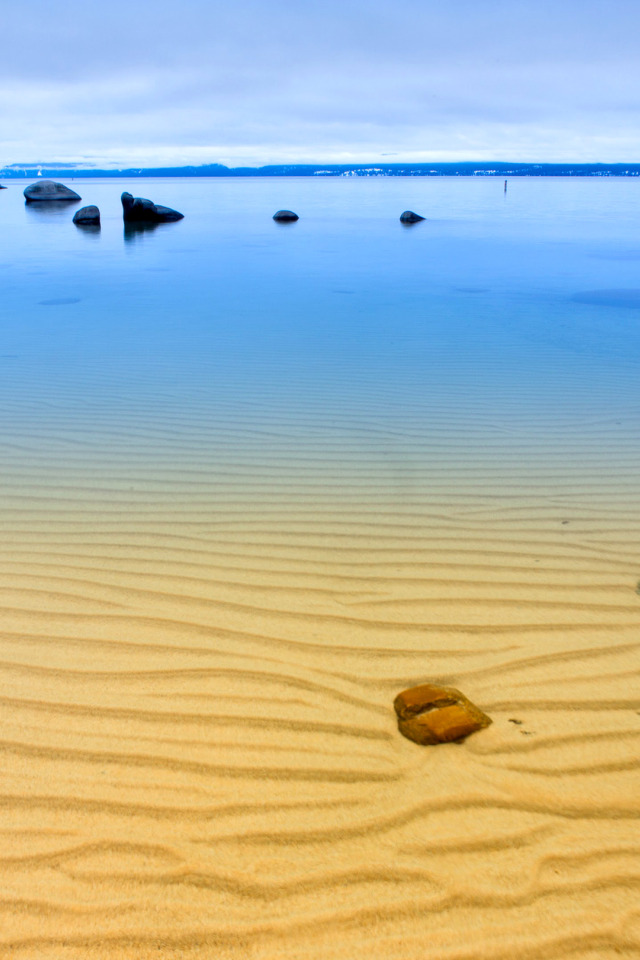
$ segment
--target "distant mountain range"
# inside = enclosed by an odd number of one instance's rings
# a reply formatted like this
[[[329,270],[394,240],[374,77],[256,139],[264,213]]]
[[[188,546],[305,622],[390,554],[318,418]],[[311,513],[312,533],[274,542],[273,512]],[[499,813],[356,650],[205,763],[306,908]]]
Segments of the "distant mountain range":
[[[0,169],[0,179],[68,178],[103,178],[170,177],[250,177],[307,176],[377,177],[382,176],[408,177],[437,176],[493,176],[497,177],[540,176],[584,177],[589,176],[640,176],[640,164],[588,164],[512,163],[504,162],[482,163],[467,162],[457,163],[446,163],[340,164],[287,164],[256,167],[229,167],[219,164],[176,167],[149,167],[118,169],[102,169],[85,165],[36,163],[12,164]]]

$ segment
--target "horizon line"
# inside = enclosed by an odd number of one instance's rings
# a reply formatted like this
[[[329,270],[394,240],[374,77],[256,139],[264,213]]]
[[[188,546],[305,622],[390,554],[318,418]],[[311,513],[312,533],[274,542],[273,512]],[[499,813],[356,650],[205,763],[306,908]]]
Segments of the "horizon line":
[[[640,162],[582,162],[563,161],[549,162],[507,161],[397,161],[392,162],[368,161],[352,163],[276,163],[253,166],[248,165],[232,167],[219,163],[146,166],[142,165],[101,166],[83,161],[45,161],[12,163],[0,168],[0,177],[6,179],[61,175],[88,177],[147,176],[265,176],[301,175],[306,176],[426,176],[443,175],[494,176],[587,175],[640,176]]]

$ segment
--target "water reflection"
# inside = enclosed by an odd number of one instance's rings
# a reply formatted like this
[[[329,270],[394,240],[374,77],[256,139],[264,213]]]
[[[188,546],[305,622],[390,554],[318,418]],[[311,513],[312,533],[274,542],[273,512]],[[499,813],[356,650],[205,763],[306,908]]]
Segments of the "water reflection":
[[[72,199],[70,200],[61,200],[25,201],[25,208],[29,216],[37,218],[65,217],[73,207],[79,204],[81,200]]]
[[[125,243],[129,244],[139,242],[143,240],[145,235],[155,232],[159,228],[167,230],[176,224],[173,222],[155,222],[136,221],[132,222],[124,222],[124,237]]]
[[[132,243],[139,242],[143,239],[145,234],[149,234],[155,231],[161,225],[157,223],[147,222],[124,222],[124,237],[125,243]]]
[[[95,239],[99,237],[101,232],[101,227],[100,223],[84,223],[80,222],[74,224],[81,234],[92,237]]]

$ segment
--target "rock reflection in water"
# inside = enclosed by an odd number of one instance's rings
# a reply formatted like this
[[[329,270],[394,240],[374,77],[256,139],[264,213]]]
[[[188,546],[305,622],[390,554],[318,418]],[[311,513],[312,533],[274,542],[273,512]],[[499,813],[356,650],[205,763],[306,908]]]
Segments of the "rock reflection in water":
[[[151,222],[124,222],[124,235],[125,243],[133,243],[142,240],[145,234],[149,234],[157,230],[160,224]]]

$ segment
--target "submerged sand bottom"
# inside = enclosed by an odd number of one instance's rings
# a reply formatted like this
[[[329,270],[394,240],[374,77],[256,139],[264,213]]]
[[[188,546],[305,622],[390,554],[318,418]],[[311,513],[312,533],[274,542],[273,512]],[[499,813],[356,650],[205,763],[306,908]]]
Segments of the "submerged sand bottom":
[[[639,797],[640,700],[637,688],[640,623],[636,448],[621,460],[624,441],[607,442],[608,424],[583,424],[584,447],[573,458],[557,451],[544,430],[548,456],[528,460],[510,435],[493,450],[443,452],[434,439],[431,459],[408,463],[401,436],[384,477],[378,455],[330,452],[328,443],[290,444],[289,459],[266,442],[261,457],[229,453],[227,466],[212,470],[199,437],[163,462],[131,443],[74,447],[60,439],[35,449],[7,441],[0,574],[0,763],[0,958],[58,960],[189,958],[472,960],[638,958],[640,951]],[[494,719],[492,726],[461,743],[422,749],[398,735],[392,703],[399,689],[429,680],[458,687]]]

